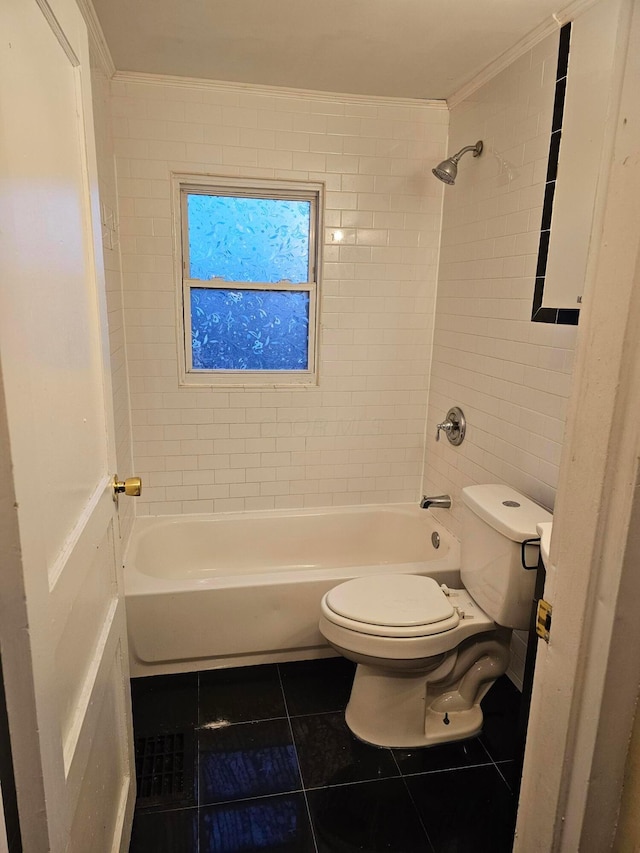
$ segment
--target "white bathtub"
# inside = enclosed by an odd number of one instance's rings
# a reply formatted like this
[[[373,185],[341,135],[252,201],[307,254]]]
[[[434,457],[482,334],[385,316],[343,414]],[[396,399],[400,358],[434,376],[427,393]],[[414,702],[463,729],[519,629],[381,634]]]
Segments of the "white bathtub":
[[[459,550],[457,541],[426,511],[415,506],[399,504],[348,508],[137,518],[125,560],[124,575],[132,676],[159,674],[334,655],[317,628],[322,594],[347,578],[382,572],[428,574],[452,586],[459,582]],[[434,530],[441,536],[438,550],[431,542]]]

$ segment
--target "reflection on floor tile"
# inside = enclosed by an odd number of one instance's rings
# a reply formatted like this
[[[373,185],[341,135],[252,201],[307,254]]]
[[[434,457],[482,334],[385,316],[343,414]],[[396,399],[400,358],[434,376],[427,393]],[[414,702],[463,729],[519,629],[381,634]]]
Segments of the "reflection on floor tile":
[[[338,851],[364,851],[368,853],[387,851],[394,853],[432,853],[432,849],[403,779],[390,779],[309,791],[308,797],[319,853],[334,853]]]
[[[506,677],[498,680],[487,694],[482,703],[484,719],[483,728],[480,738],[494,761],[511,760],[516,757],[518,746],[518,712],[520,700],[520,693]]]
[[[136,813],[134,820],[131,844],[128,853],[199,853],[198,836],[198,810],[194,808],[184,810]]]
[[[422,749],[384,749],[362,743],[349,730],[343,718],[353,679],[353,665],[342,659],[311,661],[133,680],[132,687],[140,782],[130,853],[387,853],[507,853],[511,852],[519,766],[516,761],[519,694],[505,678],[500,679],[484,699],[485,729],[481,737]]]
[[[305,788],[310,788],[398,776],[399,772],[390,750],[372,746],[359,741],[348,729],[342,712],[296,717],[292,719],[292,726]]]
[[[132,679],[131,686],[135,735],[145,735],[194,729],[197,724],[198,714],[198,673],[189,673],[176,675],[147,677]]]
[[[252,853],[257,850],[266,853],[314,853],[315,849],[305,799],[302,793],[274,796],[215,806],[209,806],[200,810],[200,853]]]
[[[215,730],[200,730],[199,735],[199,779],[200,805],[241,799],[298,790],[302,787],[288,720],[275,720],[238,724]]]
[[[403,749],[396,749],[392,750],[394,756],[403,775],[439,771],[476,765],[491,764],[491,759],[477,738],[448,744],[437,745],[427,748]]]
[[[284,691],[287,703],[288,713],[292,716],[342,710],[346,707],[350,695],[356,665],[343,658],[329,658],[324,660],[294,662],[280,666]]]
[[[466,768],[453,772],[433,773],[409,777],[406,781],[415,803],[421,815],[429,837],[437,853],[510,853],[512,846],[515,805],[512,796],[495,766]]]
[[[509,787],[511,791],[516,791],[520,781],[520,764],[516,761],[505,761],[496,763],[496,766]]]
[[[217,721],[227,721],[233,723],[269,719],[286,716],[285,707],[277,665],[270,665],[218,670],[200,673],[199,698],[199,724],[204,725]]]

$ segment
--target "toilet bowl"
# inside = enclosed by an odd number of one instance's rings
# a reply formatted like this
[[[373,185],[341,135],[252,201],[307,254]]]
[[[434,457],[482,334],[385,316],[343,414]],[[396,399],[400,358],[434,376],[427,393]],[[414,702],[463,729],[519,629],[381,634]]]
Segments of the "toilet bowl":
[[[465,509],[461,542],[461,588],[450,589],[425,576],[384,574],[350,580],[330,590],[322,599],[319,629],[336,651],[358,664],[345,721],[354,734],[366,742],[387,747],[409,747],[426,746],[472,737],[482,730],[481,700],[498,677],[508,670],[511,629],[528,627],[535,576],[523,567],[522,550],[531,551],[533,546],[521,544],[536,537],[536,524],[552,518],[548,512],[507,486],[470,486],[461,492]],[[527,565],[532,563],[532,553],[527,553]]]

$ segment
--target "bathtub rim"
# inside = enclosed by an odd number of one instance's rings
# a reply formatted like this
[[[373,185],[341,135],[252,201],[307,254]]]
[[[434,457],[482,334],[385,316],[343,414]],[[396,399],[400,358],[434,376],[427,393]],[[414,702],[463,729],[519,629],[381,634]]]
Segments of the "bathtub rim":
[[[229,587],[279,584],[284,581],[298,583],[331,577],[338,583],[356,576],[377,573],[390,573],[429,574],[425,567],[460,570],[460,546],[457,539],[431,512],[411,503],[389,503],[348,506],[224,512],[218,513],[179,514],[136,517],[123,559],[125,598],[155,594],[167,594]],[[440,534],[441,540],[448,548],[442,556],[436,551],[431,559],[421,561],[337,567],[287,568],[242,574],[222,574],[210,577],[183,577],[167,578],[142,571],[135,563],[139,538],[142,533],[155,527],[169,527],[175,524],[208,523],[226,520],[250,521],[254,519],[309,517],[319,515],[354,515],[372,511],[404,514],[429,521],[432,529]]]

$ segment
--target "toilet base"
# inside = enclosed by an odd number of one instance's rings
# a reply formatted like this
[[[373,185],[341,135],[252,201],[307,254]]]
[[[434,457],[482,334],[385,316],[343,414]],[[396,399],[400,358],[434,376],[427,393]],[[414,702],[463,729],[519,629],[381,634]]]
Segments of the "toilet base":
[[[400,731],[396,729],[392,732],[386,732],[373,725],[371,719],[366,719],[363,725],[357,714],[347,710],[346,721],[351,732],[361,741],[376,746],[390,748],[414,748],[431,746],[471,738],[481,733],[483,722],[483,713],[479,704],[465,711],[449,712],[447,716],[448,723],[444,723],[444,714],[428,711],[424,721],[424,729],[418,732]]]
[[[496,632],[492,637],[466,644],[448,654],[438,667],[427,673],[387,668],[381,660],[380,665],[358,664],[351,695],[346,711],[346,721],[349,728],[359,739],[377,746],[403,748],[423,747],[470,738],[479,734],[482,728],[483,716],[480,702],[495,680],[506,671],[509,660],[509,632]]]

